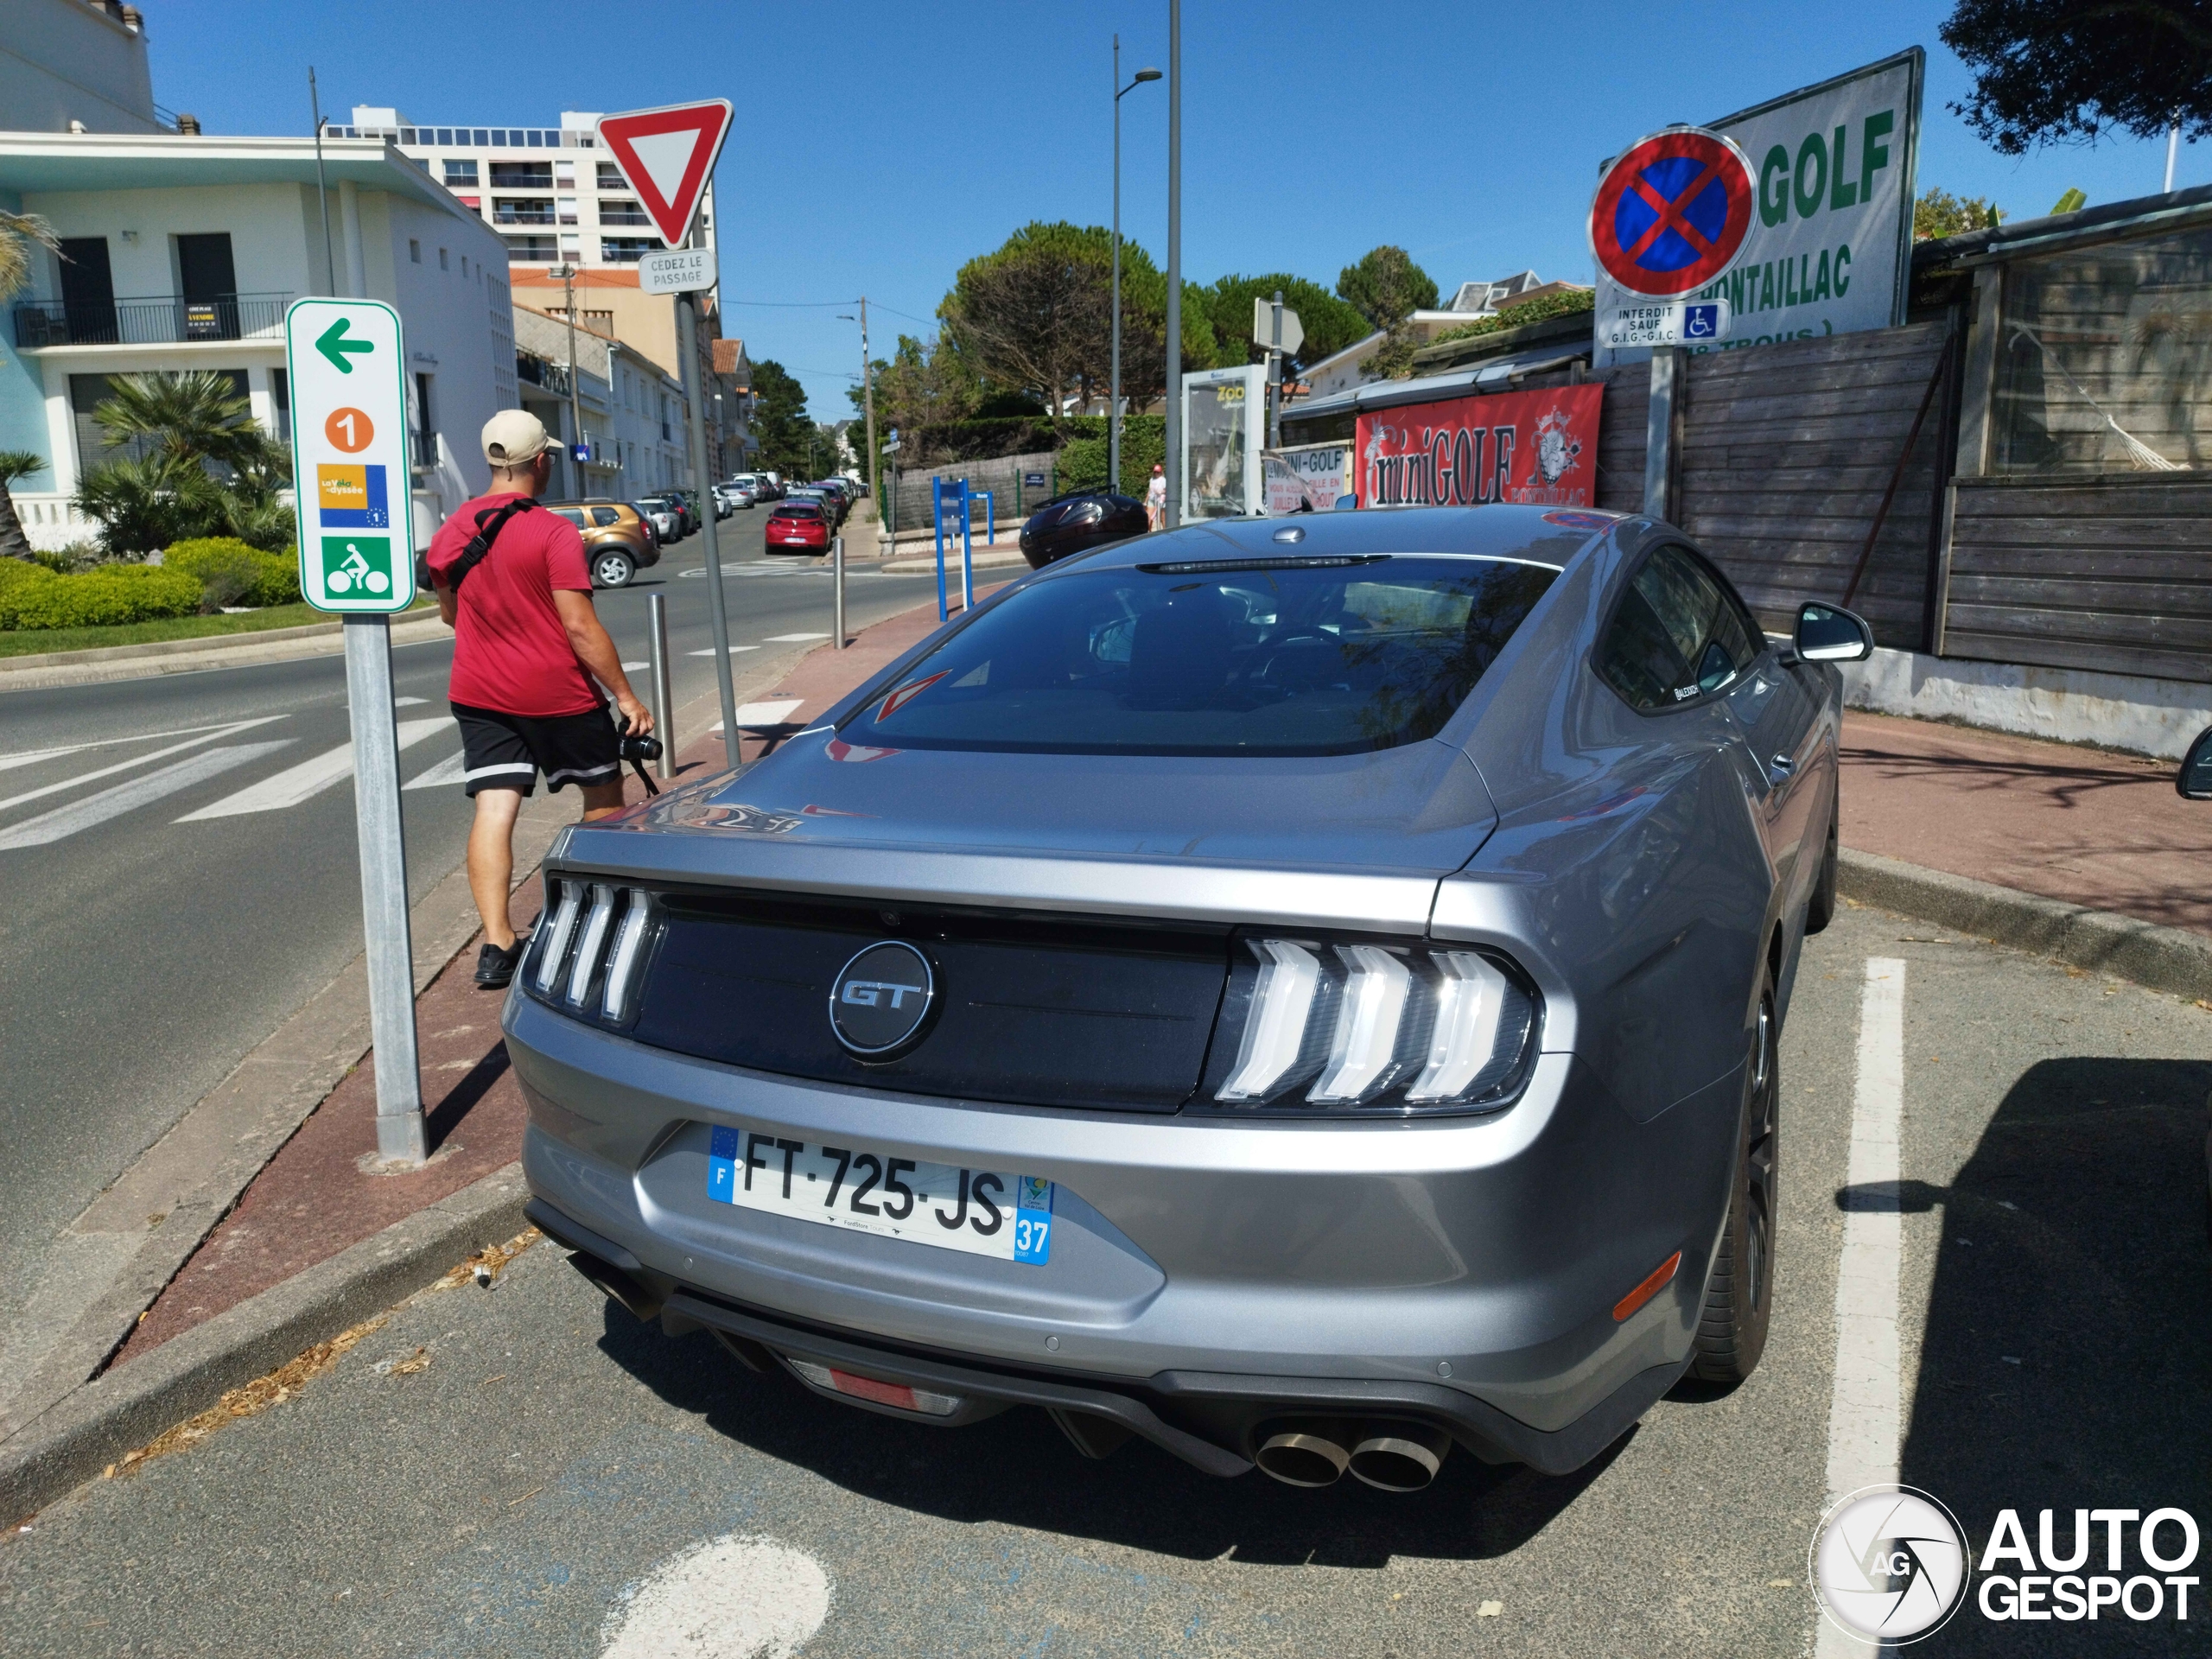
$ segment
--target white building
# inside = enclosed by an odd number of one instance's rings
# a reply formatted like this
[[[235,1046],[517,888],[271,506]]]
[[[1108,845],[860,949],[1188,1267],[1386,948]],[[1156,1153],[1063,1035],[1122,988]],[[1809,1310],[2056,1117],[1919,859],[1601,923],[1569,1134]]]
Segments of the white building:
[[[99,0],[8,0],[0,26],[0,122],[10,129],[28,130],[149,133],[175,128],[178,122],[154,103],[143,19],[137,7]]]
[[[1515,302],[1573,288],[1574,284],[1541,280],[1531,269],[1492,282],[1471,281],[1460,283],[1447,308],[1414,311],[1408,320],[1417,345],[1426,345],[1446,331],[1496,314]],[[1382,345],[1385,336],[1378,331],[1312,365],[1302,377],[1308,398],[1319,399],[1379,378],[1368,362]]]
[[[400,313],[406,336],[417,523],[451,510],[489,483],[477,435],[494,410],[517,403],[512,311],[505,243],[414,163],[379,139],[325,139],[320,168],[312,138],[213,137],[184,134],[0,131],[0,207],[45,216],[61,239],[62,258],[40,255],[31,287],[11,300],[0,336],[0,448],[29,448],[48,458],[47,470],[21,481],[11,493],[32,542],[54,547],[94,533],[67,504],[84,469],[111,453],[92,416],[113,374],[211,368],[233,378],[269,431],[289,437],[282,320],[292,299],[328,293],[385,300]]]

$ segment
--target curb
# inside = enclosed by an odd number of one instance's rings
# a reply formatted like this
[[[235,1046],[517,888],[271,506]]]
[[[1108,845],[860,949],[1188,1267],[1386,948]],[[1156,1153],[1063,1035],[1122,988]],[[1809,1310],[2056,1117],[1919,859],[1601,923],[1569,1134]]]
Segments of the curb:
[[[430,1284],[457,1262],[524,1230],[527,1192],[519,1164],[514,1163],[163,1344],[154,1351],[78,1390],[0,1446],[0,1516],[24,1518],[94,1477],[121,1455],[219,1402],[224,1393],[264,1374]]]
[[[2041,954],[2072,966],[2113,975],[2152,988],[2201,999],[2212,998],[2212,938],[2194,931],[2057,900],[1847,848],[1839,850],[1839,891],[1850,898],[1923,918],[1992,942]]]
[[[335,653],[342,648],[339,623],[315,624],[252,632],[0,658],[0,691],[47,689],[297,659]],[[434,612],[423,617],[405,613],[391,625],[391,642],[396,646],[419,643],[448,634]]]

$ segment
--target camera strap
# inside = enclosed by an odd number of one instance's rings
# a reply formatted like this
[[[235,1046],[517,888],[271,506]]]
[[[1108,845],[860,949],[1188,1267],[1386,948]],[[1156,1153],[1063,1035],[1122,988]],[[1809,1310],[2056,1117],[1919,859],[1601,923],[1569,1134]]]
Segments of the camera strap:
[[[466,576],[487,557],[499,532],[514,516],[537,507],[533,497],[521,496],[500,507],[485,510],[476,516],[477,532],[445,574],[447,585],[457,594]],[[430,587],[427,552],[423,557],[423,570],[418,573],[418,587]]]

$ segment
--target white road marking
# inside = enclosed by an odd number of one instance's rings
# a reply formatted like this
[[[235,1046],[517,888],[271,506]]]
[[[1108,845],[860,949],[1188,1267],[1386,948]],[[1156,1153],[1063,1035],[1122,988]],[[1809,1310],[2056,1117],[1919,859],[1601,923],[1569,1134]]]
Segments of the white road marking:
[[[831,1586],[819,1561],[804,1551],[764,1538],[728,1535],[680,1551],[625,1592],[602,1627],[601,1659],[790,1659],[822,1627],[830,1609]]]
[[[50,844],[286,747],[290,739],[208,750],[89,797],[48,811],[0,832],[0,850]]]
[[[1866,962],[1847,1174],[1853,1206],[1847,1212],[1835,1298],[1836,1349],[1829,1425],[1826,1484],[1829,1504],[1865,1486],[1897,1483],[1900,1466],[1902,1398],[1898,1322],[1901,1241],[1899,1141],[1904,1089],[1904,1006],[1907,964],[1900,958],[1870,958]],[[1815,1649],[1816,1659],[1864,1659],[1866,1646],[1823,1618]]]
[[[465,780],[466,760],[465,751],[457,753],[437,763],[403,786],[407,790],[424,789],[460,784]]]
[[[394,697],[394,708],[399,708],[424,705],[429,700],[420,697],[409,696]]]
[[[784,724],[791,712],[802,705],[803,698],[751,702],[740,705],[734,712],[736,725],[741,729]],[[718,721],[710,728],[710,734],[722,732],[723,725]]]
[[[791,643],[825,639],[830,637],[827,632],[793,632],[779,635],[765,637],[767,643]]]
[[[127,736],[0,756],[0,771],[62,757],[92,748],[200,734],[220,734],[266,721],[239,722],[221,722],[196,728],[175,728],[160,732],[134,734]]]
[[[278,715],[202,729],[201,734],[167,747],[45,785],[0,801],[0,810],[79,787],[86,783],[143,766],[156,760],[216,741],[219,738],[286,718]],[[85,745],[88,748],[102,745]]]
[[[222,800],[178,818],[177,823],[202,821],[289,808],[301,804],[353,773],[353,747],[350,741],[259,782]],[[404,749],[456,724],[450,715],[397,722],[397,747]]]
[[[624,661],[620,664],[626,672],[645,669],[649,666],[648,661]]]
[[[710,647],[695,651],[687,653],[692,657],[710,658],[715,654],[714,648]],[[729,654],[733,655],[760,648],[754,645],[735,645],[728,648]]]

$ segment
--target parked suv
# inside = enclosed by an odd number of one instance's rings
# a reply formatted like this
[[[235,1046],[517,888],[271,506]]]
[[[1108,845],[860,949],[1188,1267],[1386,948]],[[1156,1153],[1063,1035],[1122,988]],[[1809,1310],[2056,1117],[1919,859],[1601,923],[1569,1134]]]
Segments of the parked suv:
[[[618,588],[627,586],[639,569],[657,565],[660,557],[659,539],[635,506],[609,499],[588,499],[576,501],[547,502],[544,506],[577,525],[584,540],[587,564],[595,588]]]

